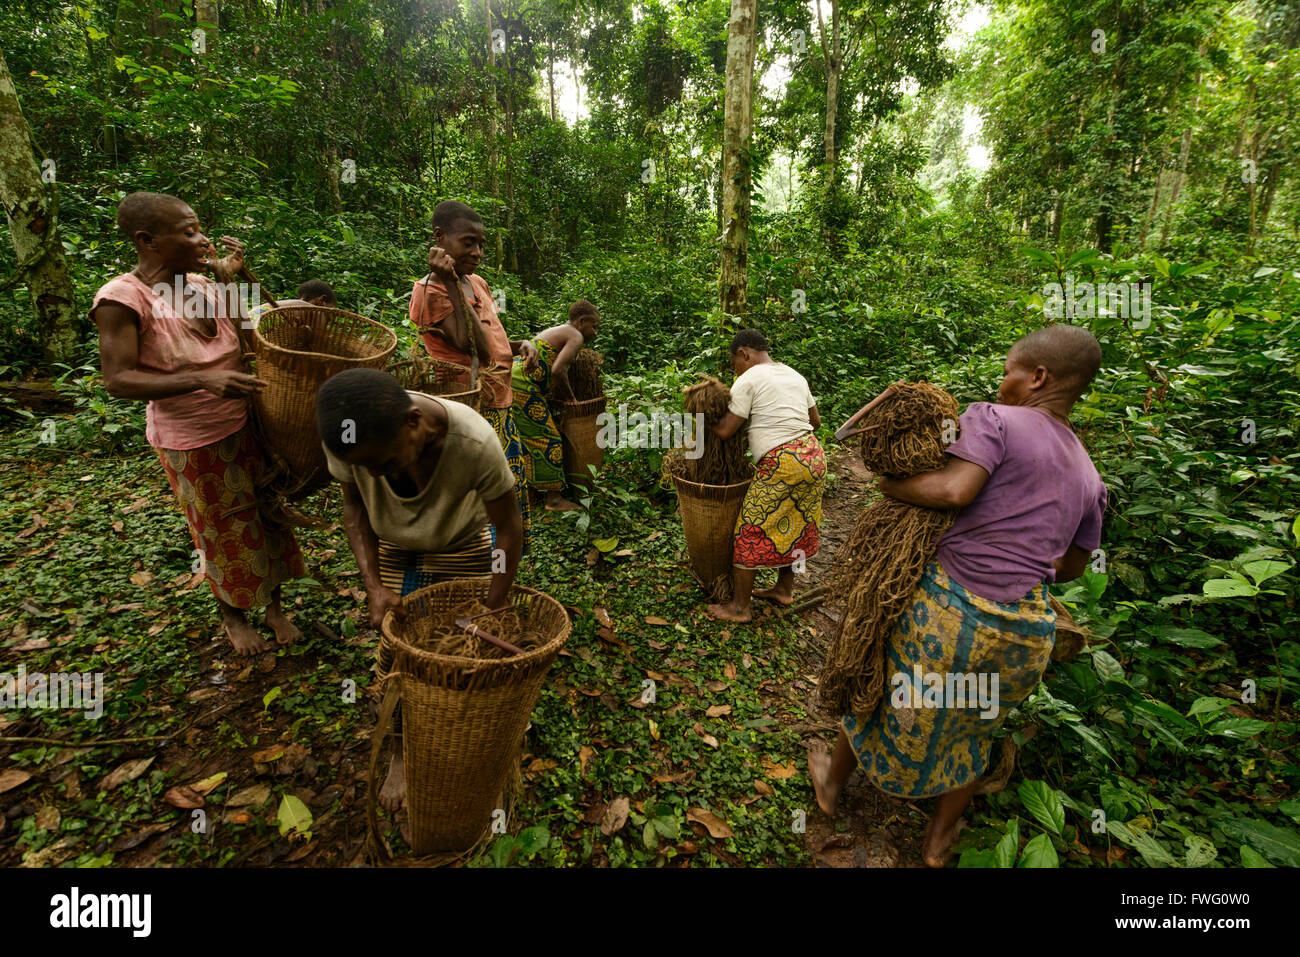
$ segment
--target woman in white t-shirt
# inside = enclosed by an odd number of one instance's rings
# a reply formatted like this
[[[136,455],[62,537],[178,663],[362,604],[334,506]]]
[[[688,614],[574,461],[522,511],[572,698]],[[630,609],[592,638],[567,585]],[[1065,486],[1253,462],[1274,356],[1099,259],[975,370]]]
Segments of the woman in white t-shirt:
[[[739,331],[731,343],[731,361],[737,377],[732,387],[729,412],[712,430],[722,439],[730,438],[747,420],[750,451],[755,463],[755,474],[736,522],[733,558],[733,597],[730,603],[709,605],[709,614],[716,618],[741,622],[751,621],[751,594],[788,605],[793,602],[794,573],[818,551],[826,468],[825,454],[813,431],[822,424],[806,380],[795,370],[770,358],[767,339],[755,329]],[[774,588],[752,589],[759,568],[777,567],[778,578]]]

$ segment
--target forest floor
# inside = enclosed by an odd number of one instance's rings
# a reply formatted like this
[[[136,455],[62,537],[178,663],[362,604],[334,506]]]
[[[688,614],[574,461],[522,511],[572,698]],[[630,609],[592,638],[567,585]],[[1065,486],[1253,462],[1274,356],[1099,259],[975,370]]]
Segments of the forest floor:
[[[251,659],[237,658],[222,635],[210,593],[190,568],[192,543],[153,454],[78,452],[31,445],[25,437],[0,471],[0,586],[11,597],[0,610],[0,673],[102,672],[105,716],[37,709],[0,711],[0,866],[308,865],[354,866],[366,863],[366,774],[376,710],[371,684],[375,642],[353,560],[338,522],[299,534],[311,578],[285,585],[286,601],[305,637]],[[518,581],[551,593],[570,608],[574,632],[549,675],[524,744],[522,793],[511,826],[532,836],[524,842],[503,835],[473,862],[603,866],[917,866],[925,816],[915,805],[886,797],[853,777],[835,822],[817,810],[806,770],[807,747],[830,747],[836,727],[808,705],[837,614],[833,604],[789,620],[759,601],[753,626],[725,626],[706,618],[703,596],[684,570],[684,540],[671,496],[663,494],[610,554],[594,550],[568,517],[537,511],[533,556],[522,565]],[[855,458],[835,458],[822,548],[799,591],[819,582],[866,496],[869,478]],[[404,817],[380,813],[381,833],[400,858]],[[320,515],[338,517],[338,495],[330,489],[312,503]],[[647,706],[640,695],[647,678],[657,683],[657,698]]]

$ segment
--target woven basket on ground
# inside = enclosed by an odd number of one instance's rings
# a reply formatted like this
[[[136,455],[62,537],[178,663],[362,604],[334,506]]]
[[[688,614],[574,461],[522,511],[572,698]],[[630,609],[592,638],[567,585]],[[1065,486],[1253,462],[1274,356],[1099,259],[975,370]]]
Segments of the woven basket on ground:
[[[482,391],[481,384],[470,385],[470,368],[459,364],[427,356],[415,356],[407,359],[391,363],[385,371],[391,375],[405,388],[464,404],[477,411]]]
[[[563,439],[564,465],[570,484],[591,491],[592,479],[588,466],[594,466],[598,471],[603,464],[604,450],[596,441],[601,430],[597,423],[597,417],[607,409],[607,397],[601,396],[594,399],[578,401],[562,400],[554,403],[563,415],[560,426]]]
[[[552,638],[544,645],[517,657],[483,660],[437,655],[411,646],[390,613],[382,623],[383,641],[391,647],[395,679],[400,682],[407,804],[412,846],[416,855],[467,849],[480,840],[491,826],[493,813],[512,771],[517,769],[523,736],[548,670],[570,634],[571,624],[561,603],[536,590],[515,585],[510,594],[514,607],[536,628]],[[486,600],[490,579],[448,581],[418,590],[402,599],[409,621],[442,615],[470,600]]]
[[[676,489],[690,560],[691,572],[715,600],[723,597],[715,592],[715,584],[721,579],[729,580],[732,571],[736,521],[751,480],[724,486],[695,483],[674,475],[672,479]]]
[[[365,317],[336,308],[317,306],[291,306],[269,310],[260,319],[253,335],[257,376],[268,383],[252,404],[266,450],[282,461],[294,478],[293,488],[285,493],[288,498],[300,498],[330,482],[316,422],[316,396],[321,385],[336,373],[355,368],[382,369],[398,344],[394,330]]]

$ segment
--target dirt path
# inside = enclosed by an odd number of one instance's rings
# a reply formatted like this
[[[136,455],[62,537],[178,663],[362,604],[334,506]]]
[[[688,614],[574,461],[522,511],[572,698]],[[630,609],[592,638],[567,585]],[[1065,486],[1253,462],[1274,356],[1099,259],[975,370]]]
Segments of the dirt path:
[[[865,782],[859,770],[854,772],[845,788],[838,813],[833,822],[814,806],[807,817],[806,845],[818,867],[922,867],[920,852],[927,815],[912,802],[891,798]],[[870,474],[855,453],[842,452],[831,455],[831,470],[839,479],[825,498],[822,543],[819,553],[809,563],[808,576],[797,588],[795,597],[828,580],[837,550],[850,533],[861,509],[875,499]],[[821,670],[841,609],[834,598],[801,614],[802,620],[816,630],[809,636],[801,659],[803,675],[815,677]],[[817,712],[810,712],[804,745],[829,749],[834,742],[838,727],[832,719]]]

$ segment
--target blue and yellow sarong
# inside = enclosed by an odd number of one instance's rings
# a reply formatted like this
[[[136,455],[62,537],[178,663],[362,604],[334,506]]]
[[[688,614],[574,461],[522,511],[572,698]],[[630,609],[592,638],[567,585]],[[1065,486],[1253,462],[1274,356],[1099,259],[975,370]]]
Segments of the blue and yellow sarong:
[[[949,577],[935,560],[925,569],[910,606],[900,617],[886,647],[886,685],[875,713],[861,727],[853,715],[844,716],[841,722],[868,780],[887,793],[901,797],[932,797],[961,788],[975,781],[987,768],[995,730],[1001,726],[1008,712],[1026,699],[1038,684],[1050,658],[1055,632],[1055,615],[1048,605],[1046,584],[1038,585],[1020,602],[1001,603],[975,596]],[[974,675],[990,691],[996,674],[995,714],[988,717],[978,701],[967,697],[964,707],[955,706],[952,698],[935,707],[918,700],[923,687],[909,692],[917,667],[923,675],[936,674],[947,683],[948,676]],[[908,678],[907,685],[898,681],[899,674]]]
[[[378,544],[378,559],[380,580],[385,587],[404,596],[417,589],[451,580],[487,577],[491,575],[492,555],[495,539],[492,527],[486,524],[477,536],[461,549],[451,552],[435,553],[404,549],[381,539]]]
[[[531,487],[546,491],[560,491],[565,485],[562,436],[547,397],[551,386],[551,368],[560,351],[552,343],[540,338],[533,341],[538,353],[538,362],[531,371],[527,371],[523,357],[516,356],[512,364],[511,381],[514,415],[525,453],[524,460],[527,482]]]
[[[521,513],[522,529],[522,546],[525,554],[529,546],[531,534],[531,505],[525,468],[525,452],[516,425],[513,406],[508,406],[501,408],[483,408],[480,414],[491,424],[499,439],[510,469],[516,480],[515,490]]]

